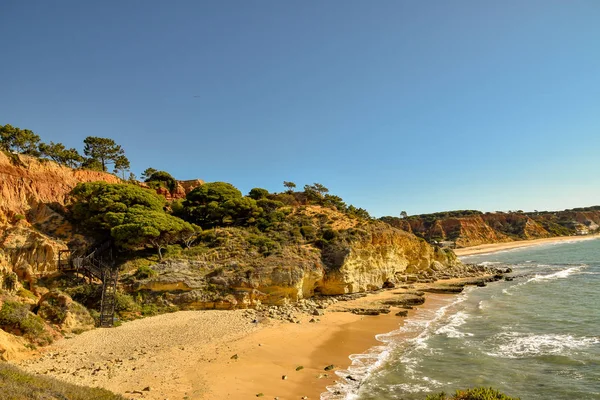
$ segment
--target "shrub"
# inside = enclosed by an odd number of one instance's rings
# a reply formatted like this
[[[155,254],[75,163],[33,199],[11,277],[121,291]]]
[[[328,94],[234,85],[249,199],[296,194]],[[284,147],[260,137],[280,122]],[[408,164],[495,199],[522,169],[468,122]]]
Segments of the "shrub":
[[[16,289],[18,281],[18,279],[17,275],[13,272],[4,272],[3,276],[2,287],[4,289],[12,292]]]
[[[266,236],[252,234],[248,236],[247,241],[252,245],[258,248],[259,252],[264,255],[268,255],[275,251],[280,249],[279,243]]]
[[[337,232],[331,229],[324,229],[322,233],[322,234],[324,240],[329,241],[335,239],[337,236]]]
[[[316,237],[316,231],[314,227],[309,225],[305,225],[300,228],[300,230],[302,234],[306,240],[314,240]]]
[[[139,267],[138,268],[135,274],[134,273],[135,278],[140,280],[149,278],[153,277],[157,275],[157,272],[148,266],[144,265],[143,265]]]
[[[140,312],[140,306],[135,302],[134,298],[130,295],[117,291],[115,294],[115,311],[121,313]]]
[[[0,310],[0,327],[4,330],[24,337],[33,343],[44,346],[53,342],[52,336],[46,330],[45,324],[41,318],[29,311],[29,307],[18,302],[10,301],[5,301]]]
[[[145,316],[152,316],[160,314],[158,306],[155,304],[146,304],[142,306],[141,311],[142,315]]]
[[[154,183],[160,186],[167,188],[171,193],[174,192],[177,186],[177,182],[168,172],[164,171],[155,171],[151,176],[147,178],[145,182],[150,183]]]
[[[21,297],[37,301],[37,296],[30,291],[24,288],[20,288],[17,292],[17,295]]]
[[[91,311],[93,309],[99,309],[101,300],[102,289],[101,285],[89,285],[81,285],[70,288],[65,289],[65,292],[71,296],[71,298],[77,302],[82,304]]]
[[[66,320],[68,310],[65,304],[61,304],[60,300],[55,297],[48,297],[42,303],[39,308],[37,312],[39,316],[46,320],[56,324],[61,324]]]
[[[518,398],[514,398],[506,395],[492,388],[477,387],[472,389],[464,390],[457,390],[455,395],[452,397],[447,397],[445,393],[441,393],[434,395],[430,395],[426,397],[426,400],[519,400]]]

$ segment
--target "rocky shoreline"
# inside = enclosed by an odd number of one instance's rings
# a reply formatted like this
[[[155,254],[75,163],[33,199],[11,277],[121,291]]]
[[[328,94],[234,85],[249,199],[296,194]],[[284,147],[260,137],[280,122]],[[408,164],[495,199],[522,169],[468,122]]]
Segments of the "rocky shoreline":
[[[127,399],[174,399],[247,398],[260,393],[282,398],[307,396],[313,399],[337,378],[333,372],[323,372],[324,367],[345,368],[349,354],[363,352],[377,343],[374,335],[394,330],[419,307],[423,307],[430,296],[456,295],[466,285],[480,285],[500,279],[509,270],[471,265],[466,265],[460,272],[446,280],[422,282],[430,276],[418,276],[417,281],[366,293],[314,297],[283,305],[259,306],[255,309],[220,311],[184,311],[128,322],[117,328],[92,330],[51,345],[40,357],[27,360],[19,364],[27,371],[55,377],[73,383],[102,387],[124,395]],[[344,342],[326,345],[336,335],[344,335]],[[302,365],[303,373],[294,369]],[[282,382],[281,375],[290,377]],[[227,381],[236,383],[233,388]]]
[[[324,310],[331,308],[337,311],[350,312],[359,315],[372,315],[389,314],[392,306],[405,309],[411,309],[415,306],[423,304],[425,300],[424,293],[457,294],[462,292],[465,286],[484,286],[488,283],[504,279],[504,275],[513,272],[508,268],[491,267],[467,263],[464,267],[450,273],[446,270],[442,272],[434,271],[426,271],[420,274],[407,275],[403,281],[411,283],[396,286],[392,283],[388,283],[387,287],[374,291],[340,295],[324,296],[316,296],[283,305],[258,305],[255,309],[257,318],[269,318],[296,323],[300,322],[296,314],[304,314],[309,316],[318,317],[324,315]],[[395,299],[375,304],[371,307],[348,308],[344,307],[344,303],[371,295],[391,290],[390,289],[402,290],[391,293],[399,295]],[[448,284],[434,284],[439,281],[450,281],[459,280]],[[416,290],[416,284],[426,285]]]

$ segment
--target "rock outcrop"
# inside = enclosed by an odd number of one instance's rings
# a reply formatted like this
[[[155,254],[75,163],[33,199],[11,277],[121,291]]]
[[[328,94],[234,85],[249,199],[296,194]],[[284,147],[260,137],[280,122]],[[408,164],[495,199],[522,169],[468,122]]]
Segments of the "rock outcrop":
[[[344,295],[393,287],[407,281],[432,281],[442,275],[449,277],[467,271],[452,251],[434,247],[411,234],[391,227],[387,224],[375,222],[341,231],[340,236],[322,249],[310,245],[298,246],[293,245],[285,246],[280,253],[266,256],[254,253],[250,250],[242,251],[213,249],[214,253],[225,254],[222,258],[205,255],[203,260],[167,260],[151,267],[155,272],[153,276],[133,282],[132,290],[148,292],[182,309],[216,309],[253,308],[263,304],[282,305],[319,295]],[[230,229],[230,238],[241,233],[234,229]]]
[[[86,308],[80,304],[72,300],[70,296],[57,290],[53,290],[43,295],[38,302],[38,312],[36,314],[48,322],[57,326],[61,331],[69,333],[80,333],[94,328],[95,324],[94,320],[91,316]]]
[[[460,264],[452,251],[446,251],[432,246],[411,234],[392,228],[386,224],[372,224],[365,230],[331,251],[324,250],[329,265],[325,276],[318,286],[316,291],[328,295],[352,293],[380,289],[388,282],[395,283],[400,282],[402,276],[430,270],[433,266],[437,265],[443,268],[455,266]]]

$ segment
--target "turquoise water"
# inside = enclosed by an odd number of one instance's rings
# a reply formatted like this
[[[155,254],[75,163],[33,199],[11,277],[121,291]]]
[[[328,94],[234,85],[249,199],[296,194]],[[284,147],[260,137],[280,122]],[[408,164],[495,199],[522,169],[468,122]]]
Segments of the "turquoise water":
[[[352,356],[353,364],[347,371],[338,371],[339,383],[322,395],[322,399],[354,399],[358,400],[391,399],[422,400],[429,394],[444,391],[450,394],[457,389],[478,386],[492,386],[510,395],[524,399],[600,399],[600,239],[577,242],[555,244],[462,258],[466,263],[483,263],[512,267],[514,280],[496,282],[482,288],[470,287],[458,296],[441,295],[432,300],[435,306],[420,310],[397,331],[378,337],[383,343],[366,354]]]

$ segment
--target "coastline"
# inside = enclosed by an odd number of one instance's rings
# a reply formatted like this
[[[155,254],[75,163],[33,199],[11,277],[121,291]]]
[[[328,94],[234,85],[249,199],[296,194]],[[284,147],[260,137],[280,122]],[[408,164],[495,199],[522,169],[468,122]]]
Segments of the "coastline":
[[[265,399],[290,399],[301,398],[316,399],[339,379],[335,371],[347,369],[351,364],[350,355],[364,353],[374,346],[382,345],[375,336],[397,330],[409,318],[421,309],[438,306],[434,299],[454,294],[425,293],[426,303],[408,311],[407,318],[394,315],[403,308],[391,306],[391,313],[374,316],[354,314],[343,309],[371,306],[387,299],[398,298],[400,293],[410,293],[425,287],[444,286],[462,279],[451,279],[430,284],[420,283],[409,289],[388,289],[350,300],[337,302],[326,309],[324,315],[316,317],[298,313],[299,324],[265,318],[254,319],[256,314],[251,310],[219,311],[183,311],[132,321],[113,329],[95,329],[69,339],[62,340],[46,349],[42,357],[22,361],[19,366],[30,372],[49,375],[76,384],[106,388],[129,399],[213,399],[217,398],[240,399],[253,398],[262,393]],[[335,370],[324,371],[328,365],[335,365]],[[308,322],[314,318],[319,322]]]
[[[573,236],[564,236],[548,238],[537,239],[509,242],[486,244],[462,248],[454,249],[455,254],[459,257],[486,254],[501,251],[536,246],[540,245],[567,242],[573,242],[598,239],[600,238],[600,234],[593,234],[595,235]]]

